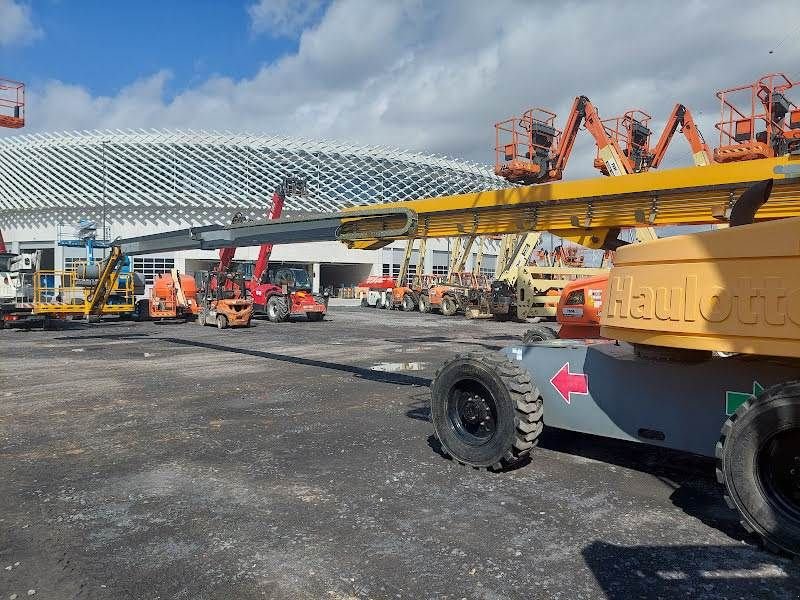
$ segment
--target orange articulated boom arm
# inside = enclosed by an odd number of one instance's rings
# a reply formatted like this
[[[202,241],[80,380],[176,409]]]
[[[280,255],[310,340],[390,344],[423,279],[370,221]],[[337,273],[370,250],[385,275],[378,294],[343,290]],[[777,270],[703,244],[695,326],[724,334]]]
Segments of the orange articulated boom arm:
[[[690,146],[694,160],[695,166],[706,166],[711,164],[711,154],[706,143],[697,127],[689,109],[679,103],[674,107],[656,146],[651,156],[650,168],[658,168],[679,125],[682,132]]]
[[[633,167],[628,159],[621,150],[616,142],[609,137],[596,108],[586,99],[584,120],[586,128],[594,138],[598,148],[600,157],[608,168],[610,163],[616,163],[621,172],[615,172],[613,166],[608,171],[610,175],[616,175],[633,172]]]
[[[551,174],[551,179],[560,179],[573,148],[577,133],[582,123],[594,138],[598,147],[599,153],[610,174],[617,175],[633,172],[629,161],[622,152],[617,143],[608,136],[596,109],[586,96],[580,96],[575,99],[557,149],[557,156]]]
[[[553,165],[552,172],[555,174],[552,179],[560,179],[574,145],[575,140],[584,116],[584,106],[590,101],[584,96],[579,96],[575,100],[571,109],[569,115],[556,151],[556,159]]]

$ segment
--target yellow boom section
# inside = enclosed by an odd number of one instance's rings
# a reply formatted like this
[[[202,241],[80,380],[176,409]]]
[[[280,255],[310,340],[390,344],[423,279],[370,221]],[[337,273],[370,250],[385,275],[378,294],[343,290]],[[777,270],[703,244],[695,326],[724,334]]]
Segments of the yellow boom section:
[[[547,230],[590,247],[599,247],[611,228],[719,223],[726,221],[729,210],[736,198],[753,183],[769,179],[775,181],[770,201],[758,211],[758,219],[772,219],[800,215],[800,156],[785,157],[649,172],[622,176],[558,182],[451,196],[376,205],[374,209],[385,214],[378,219],[365,216],[370,207],[344,209],[340,233],[349,235],[351,248],[374,247],[395,238],[376,239],[376,232],[402,227],[406,217],[386,215],[387,209],[405,208],[414,211],[418,217],[417,228],[408,235],[415,237],[448,237],[470,235],[493,235]],[[359,210],[360,216],[347,219],[347,213]]]

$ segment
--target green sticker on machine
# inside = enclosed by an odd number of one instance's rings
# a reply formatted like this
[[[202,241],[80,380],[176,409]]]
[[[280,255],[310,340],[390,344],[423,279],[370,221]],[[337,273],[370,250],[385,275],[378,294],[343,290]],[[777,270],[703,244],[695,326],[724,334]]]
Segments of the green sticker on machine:
[[[752,396],[757,396],[764,391],[764,387],[755,380],[753,383],[752,393],[746,392],[726,391],[726,414],[731,415],[746,401]]]

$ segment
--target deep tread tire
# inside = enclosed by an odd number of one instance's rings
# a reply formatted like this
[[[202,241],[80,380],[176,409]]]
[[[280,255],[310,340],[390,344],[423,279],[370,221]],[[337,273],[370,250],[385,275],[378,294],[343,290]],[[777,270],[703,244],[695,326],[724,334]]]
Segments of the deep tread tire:
[[[361,300],[360,306],[363,308],[364,307],[369,307],[368,302],[366,297],[363,297]]]
[[[150,304],[149,300],[139,300],[136,305],[136,309],[134,313],[134,320],[138,322],[149,321],[149,308]]]
[[[557,334],[549,327],[542,325],[534,325],[526,331],[523,337],[523,344],[530,344],[555,339],[557,338]]]
[[[207,322],[205,310],[201,310],[198,314],[197,319],[198,324],[201,326],[205,326]]]
[[[513,466],[525,458],[536,443],[543,428],[543,406],[541,394],[520,364],[499,353],[483,351],[478,351],[456,356],[442,365],[435,375],[431,390],[432,396],[431,411],[434,430],[444,450],[458,462],[472,466],[498,470]],[[467,443],[454,425],[448,413],[448,405],[459,388],[477,384],[493,397],[497,410],[496,429],[491,438],[481,446]]]
[[[770,387],[757,397],[752,397],[744,403],[724,423],[716,449],[717,467],[716,472],[718,481],[725,486],[725,502],[738,511],[744,528],[760,537],[765,548],[783,554],[800,556],[800,521],[796,511],[787,512],[775,494],[768,492],[769,486],[764,485],[764,476],[759,468],[760,458],[773,435],[787,430],[800,432],[800,382],[790,382]]]
[[[447,316],[451,316],[455,315],[458,309],[458,304],[455,298],[449,295],[447,295],[442,298],[441,306],[440,310],[442,315]]]
[[[427,294],[421,294],[419,298],[418,308],[421,313],[430,313],[430,302],[429,298]]]
[[[414,311],[416,307],[416,303],[413,296],[409,293],[405,293],[403,297],[401,305],[401,309],[406,312]]]
[[[307,312],[306,315],[307,319],[312,322],[318,322],[323,320],[325,315],[324,313],[320,312]]]
[[[216,324],[218,329],[223,330],[221,329],[226,329],[228,326],[228,318],[223,315],[218,315],[216,319]]]
[[[270,297],[267,303],[267,316],[270,321],[276,323],[286,321],[288,317],[288,305],[285,297],[275,295]]]

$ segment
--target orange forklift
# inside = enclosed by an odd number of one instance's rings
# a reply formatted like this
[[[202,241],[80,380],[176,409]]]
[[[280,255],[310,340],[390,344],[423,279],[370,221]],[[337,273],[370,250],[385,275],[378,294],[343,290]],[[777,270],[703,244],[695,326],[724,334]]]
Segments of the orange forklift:
[[[422,313],[436,311],[445,316],[452,316],[460,312],[465,312],[470,304],[472,296],[476,293],[486,293],[489,289],[488,277],[470,272],[455,272],[450,275],[447,282],[432,285],[425,293],[421,293],[419,297],[419,309]]]
[[[229,327],[250,327],[253,311],[253,302],[246,298],[246,290],[243,275],[238,272],[216,272],[200,271],[195,273],[200,304],[197,320],[201,326],[210,325],[215,325],[220,329],[225,329]]]

